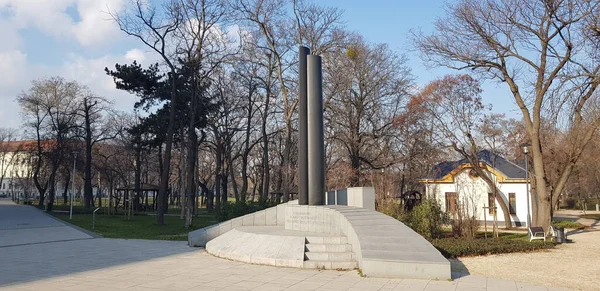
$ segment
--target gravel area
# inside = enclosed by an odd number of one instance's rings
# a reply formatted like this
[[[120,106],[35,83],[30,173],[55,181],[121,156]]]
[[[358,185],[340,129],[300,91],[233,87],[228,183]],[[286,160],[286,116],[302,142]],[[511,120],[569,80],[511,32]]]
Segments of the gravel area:
[[[568,239],[572,240],[572,243],[559,245],[554,249],[539,252],[527,253],[519,253],[461,258],[457,261],[452,261],[453,271],[465,271],[464,267],[471,274],[503,279],[508,279],[553,287],[560,287],[578,290],[600,290],[600,228],[597,221],[577,219],[576,213],[559,213],[559,217],[568,217],[572,221],[578,221],[586,226],[595,225],[591,228],[584,230],[568,232]]]

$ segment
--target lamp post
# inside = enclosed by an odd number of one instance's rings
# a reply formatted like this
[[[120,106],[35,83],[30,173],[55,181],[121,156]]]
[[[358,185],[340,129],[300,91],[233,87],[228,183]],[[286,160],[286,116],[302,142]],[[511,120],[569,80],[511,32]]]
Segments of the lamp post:
[[[532,146],[528,143],[525,143],[520,145],[525,155],[525,170],[526,190],[527,210],[527,214],[526,227],[530,227],[531,223],[530,210],[530,201],[529,186],[528,165],[528,159],[529,147]]]
[[[73,206],[73,199],[75,191],[75,178],[76,162],[76,158],[78,153],[77,151],[74,151],[72,152],[73,156],[73,163],[72,182],[72,189],[70,203],[70,220],[72,220]]]

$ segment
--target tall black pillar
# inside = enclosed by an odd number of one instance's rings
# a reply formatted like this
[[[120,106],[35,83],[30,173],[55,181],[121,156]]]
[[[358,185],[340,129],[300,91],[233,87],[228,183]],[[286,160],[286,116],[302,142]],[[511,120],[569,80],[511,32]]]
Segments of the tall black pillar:
[[[324,144],[323,113],[322,80],[321,57],[314,55],[307,56],[307,106],[308,118],[307,122],[308,128],[308,187],[309,205],[324,205],[325,199],[325,167],[324,163],[325,159]]]
[[[299,117],[298,155],[298,205],[308,205],[308,151],[307,128],[307,55],[311,53],[307,47],[299,46],[299,67],[298,71],[299,77],[299,88],[298,103],[299,112],[298,119]]]

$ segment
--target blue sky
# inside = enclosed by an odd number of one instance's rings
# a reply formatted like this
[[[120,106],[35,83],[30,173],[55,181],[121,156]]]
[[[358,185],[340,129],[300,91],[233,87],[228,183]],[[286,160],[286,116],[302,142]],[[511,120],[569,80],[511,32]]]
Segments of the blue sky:
[[[57,75],[69,79],[74,79],[88,86],[96,93],[115,101],[115,106],[121,110],[130,110],[135,98],[115,89],[111,79],[104,74],[103,67],[111,67],[116,63],[127,63],[135,59],[144,63],[157,59],[134,39],[125,37],[110,19],[107,13],[107,7],[114,11],[121,9],[126,0],[0,0],[0,51],[0,127],[19,127],[21,120],[15,98],[20,92],[29,88],[31,80]],[[429,69],[424,67],[416,52],[412,49],[408,38],[410,29],[417,28],[429,31],[436,18],[444,14],[444,0],[411,1],[407,0],[319,0],[318,4],[338,7],[344,10],[344,19],[349,29],[361,33],[368,41],[389,44],[391,49],[409,56],[409,64],[419,86],[453,71],[441,68]],[[484,101],[494,104],[494,111],[506,113],[509,117],[518,117],[517,108],[507,89],[487,81],[484,85]]]

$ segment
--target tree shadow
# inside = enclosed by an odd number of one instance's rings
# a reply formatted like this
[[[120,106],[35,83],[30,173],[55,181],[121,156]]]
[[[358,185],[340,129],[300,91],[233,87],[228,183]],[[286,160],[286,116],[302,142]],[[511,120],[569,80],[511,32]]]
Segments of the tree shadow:
[[[566,233],[567,236],[575,235],[584,233],[595,232],[600,231],[600,230],[593,229],[589,228],[583,228],[579,229],[574,229],[567,232]]]

